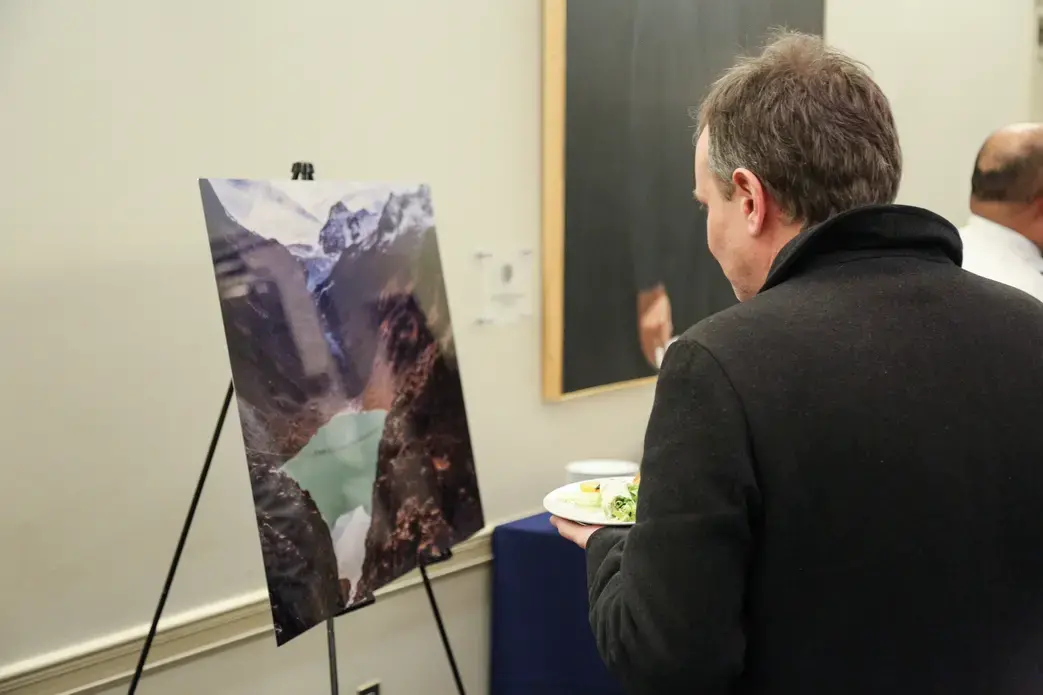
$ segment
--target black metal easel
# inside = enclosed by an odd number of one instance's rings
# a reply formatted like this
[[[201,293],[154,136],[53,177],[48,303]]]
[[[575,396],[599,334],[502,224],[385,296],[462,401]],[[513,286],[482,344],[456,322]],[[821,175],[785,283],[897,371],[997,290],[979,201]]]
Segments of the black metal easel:
[[[455,658],[440,612],[427,571],[428,565],[447,560],[452,556],[448,549],[443,555],[434,560],[426,559],[422,556],[418,558],[418,565],[429,602],[454,679],[458,695],[466,695],[464,687]]]
[[[234,387],[230,380],[210,441],[206,455],[156,608],[128,689],[128,695],[134,695],[142,677],[147,660],[181,557],[216,450],[221,433],[230,408]],[[447,550],[438,557],[418,556],[418,565],[431,608],[459,695],[466,695],[462,681],[427,571],[427,566],[450,559],[452,553]],[[326,620],[330,685],[331,695],[339,695],[339,687],[334,622],[334,615]],[[291,168],[293,180],[314,180],[314,166],[308,162],[295,162]],[[363,602],[354,604],[340,615],[374,604],[375,599],[371,598]]]

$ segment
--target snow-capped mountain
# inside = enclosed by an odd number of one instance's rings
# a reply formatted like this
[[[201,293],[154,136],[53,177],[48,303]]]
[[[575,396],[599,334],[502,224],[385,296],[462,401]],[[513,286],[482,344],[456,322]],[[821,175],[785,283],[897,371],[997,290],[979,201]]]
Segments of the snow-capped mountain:
[[[391,192],[381,206],[379,214],[372,214],[363,218],[354,217],[363,220],[358,227],[360,233],[353,235],[351,225],[346,234],[348,243],[344,254],[353,260],[372,252],[385,253],[391,251],[393,247],[400,252],[410,253],[410,249],[423,238],[423,234],[434,226],[429,187],[423,185],[415,188],[399,188]]]
[[[365,208],[353,211],[342,201],[338,200],[330,207],[327,219],[318,232],[315,244],[294,244],[287,247],[305,267],[309,291],[315,291],[328,277],[333,267],[347,248],[359,243],[371,235],[376,228],[379,217],[377,212],[373,212]]]
[[[324,222],[328,218],[330,210],[335,203],[342,202],[348,209],[356,211],[364,209],[379,214],[390,193],[403,187],[390,184],[366,182],[278,180],[269,182],[272,186],[293,200],[317,219]]]
[[[384,206],[371,238],[362,240],[363,248],[385,248],[402,236],[413,236],[419,239],[423,233],[434,226],[430,190],[428,186],[422,185],[415,189],[392,193]]]
[[[310,292],[314,293],[317,289],[328,277],[339,255],[327,255],[320,248],[307,244],[291,244],[285,248],[303,265],[305,271],[307,287]]]
[[[262,237],[277,241],[293,254],[305,269],[309,291],[314,292],[327,280],[334,266],[346,250],[352,259],[372,250],[385,251],[402,236],[418,238],[434,225],[429,188],[425,184],[418,187],[307,181],[261,181],[230,179],[209,179],[210,184],[228,215],[244,228]]]
[[[363,209],[353,210],[341,200],[331,206],[327,220],[320,231],[317,246],[292,251],[305,263],[308,270],[309,288],[314,289],[328,278],[333,267],[344,253],[352,260],[370,252],[386,252],[400,240],[408,242],[419,241],[426,230],[433,228],[433,216],[429,187],[422,186],[415,188],[393,190],[384,201]]]
[[[376,230],[379,218],[377,214],[365,209],[352,212],[343,201],[338,201],[330,208],[328,220],[319,233],[319,245],[326,254],[338,254],[351,245],[360,243]]]

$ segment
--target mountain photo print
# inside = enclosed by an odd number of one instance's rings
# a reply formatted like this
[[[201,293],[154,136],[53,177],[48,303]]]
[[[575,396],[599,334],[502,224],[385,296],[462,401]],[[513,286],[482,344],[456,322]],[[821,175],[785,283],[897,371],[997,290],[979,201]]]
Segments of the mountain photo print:
[[[251,484],[277,642],[281,645],[315,625],[369,599],[376,590],[417,567],[419,557],[436,558],[483,527],[483,517],[428,186],[371,183],[202,179],[200,186]]]

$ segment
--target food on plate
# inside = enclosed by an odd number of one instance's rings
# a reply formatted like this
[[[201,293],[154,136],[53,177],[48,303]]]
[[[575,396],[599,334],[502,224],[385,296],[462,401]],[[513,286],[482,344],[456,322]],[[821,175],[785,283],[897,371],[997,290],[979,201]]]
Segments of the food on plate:
[[[603,485],[601,490],[602,504],[602,510],[606,517],[616,519],[620,521],[631,522],[635,521],[636,515],[638,485],[632,481],[608,480]]]
[[[564,500],[573,504],[584,507],[599,507],[606,518],[627,522],[635,522],[640,476],[638,475],[631,480],[611,479],[581,482],[578,487],[578,491],[567,495]]]
[[[580,482],[579,491],[568,495],[565,499],[569,502],[578,506],[587,507],[600,507],[601,503],[601,498],[600,485],[595,481]]]

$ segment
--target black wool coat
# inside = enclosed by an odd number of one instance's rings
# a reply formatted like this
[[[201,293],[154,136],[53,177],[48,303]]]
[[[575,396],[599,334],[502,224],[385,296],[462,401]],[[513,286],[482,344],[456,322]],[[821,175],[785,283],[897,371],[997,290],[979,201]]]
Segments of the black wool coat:
[[[628,530],[600,529],[587,545],[591,623],[602,657],[630,694],[889,695],[893,694],[1004,695],[1043,693],[1043,304],[1021,292],[960,270],[961,246],[956,230],[939,216],[908,206],[880,206],[850,211],[802,233],[781,251],[759,295],[698,323],[667,351],[645,441],[637,524]]]

